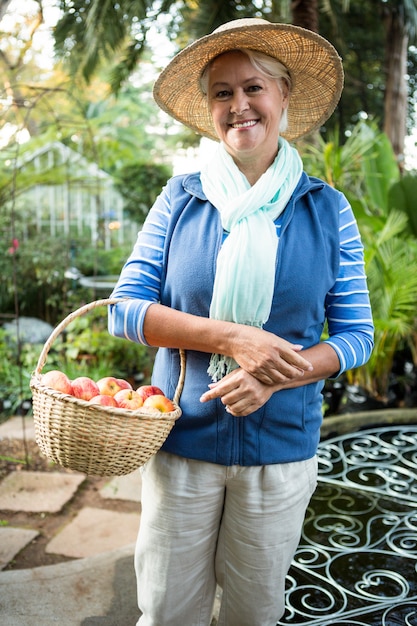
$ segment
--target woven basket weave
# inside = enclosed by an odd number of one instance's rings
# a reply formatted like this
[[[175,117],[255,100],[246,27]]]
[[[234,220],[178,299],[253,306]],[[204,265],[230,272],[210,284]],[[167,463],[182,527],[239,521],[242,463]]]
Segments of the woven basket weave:
[[[173,412],[154,414],[147,413],[141,409],[134,411],[92,404],[88,402],[43,386],[41,372],[52,344],[71,321],[99,306],[116,304],[121,299],[105,299],[92,302],[71,313],[56,327],[44,345],[30,383],[33,401],[33,412],[36,442],[43,454],[53,461],[65,467],[91,475],[106,476],[119,476],[130,473],[142,465],[160,449],[181,413],[178,403],[182,390],[185,374],[185,353],[180,351],[181,371],[173,401],[176,408]]]

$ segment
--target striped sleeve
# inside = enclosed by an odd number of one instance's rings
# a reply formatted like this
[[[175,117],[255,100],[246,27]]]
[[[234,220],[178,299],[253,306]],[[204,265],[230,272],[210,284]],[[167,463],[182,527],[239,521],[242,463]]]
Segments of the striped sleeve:
[[[361,366],[369,359],[373,346],[374,329],[364,264],[363,248],[356,220],[353,214],[352,210],[345,197],[341,196],[343,200],[339,215],[340,249],[340,265],[339,274],[333,287],[327,295],[326,302],[326,315],[328,323],[329,338],[324,341],[332,346],[338,355],[340,363],[340,369],[337,376],[347,370]]]
[[[136,243],[130,256],[123,268],[118,281],[111,295],[112,298],[130,298],[130,300],[109,307],[109,322],[108,326],[110,334],[143,344],[148,345],[143,333],[143,325],[146,312],[150,304],[160,302],[160,293],[163,253],[167,226],[170,215],[170,208],[166,190],[164,189],[147,216],[142,229],[138,234]]]

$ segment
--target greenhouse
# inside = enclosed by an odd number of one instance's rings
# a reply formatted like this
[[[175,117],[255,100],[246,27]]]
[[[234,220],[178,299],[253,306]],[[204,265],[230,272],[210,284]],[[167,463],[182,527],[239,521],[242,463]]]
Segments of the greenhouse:
[[[87,161],[85,157],[62,143],[55,141],[23,156],[18,164],[18,177],[25,180],[26,184],[16,200],[16,213],[25,217],[19,220],[18,230],[22,229],[21,237],[25,239],[35,234],[47,233],[51,236],[82,237],[88,236],[93,247],[100,239],[105,249],[134,242],[138,227],[123,215],[123,198],[115,188],[112,176],[98,167],[95,163]]]

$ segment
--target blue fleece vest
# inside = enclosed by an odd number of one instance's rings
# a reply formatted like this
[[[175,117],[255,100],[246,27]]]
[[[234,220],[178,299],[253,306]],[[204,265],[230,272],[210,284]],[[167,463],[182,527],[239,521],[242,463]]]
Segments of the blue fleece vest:
[[[201,404],[199,399],[211,381],[207,374],[210,354],[187,350],[186,376],[180,403],[183,413],[163,446],[164,450],[189,458],[198,459],[225,465],[257,465],[296,461],[310,458],[316,453],[322,419],[322,382],[275,393],[264,407],[246,417],[234,417],[227,413],[219,400]],[[275,289],[271,315],[264,328],[306,348],[319,343],[325,320],[324,303],[328,292],[334,284],[339,270],[339,212],[341,194],[317,179],[311,179],[304,174],[284,212],[276,264]],[[167,188],[172,214],[166,240],[161,298],[162,304],[197,315],[208,317],[215,272],[215,265],[223,234],[219,214],[203,195],[198,174],[171,178]],[[179,356],[177,350],[160,348],[156,357],[152,382],[173,395],[179,376]]]

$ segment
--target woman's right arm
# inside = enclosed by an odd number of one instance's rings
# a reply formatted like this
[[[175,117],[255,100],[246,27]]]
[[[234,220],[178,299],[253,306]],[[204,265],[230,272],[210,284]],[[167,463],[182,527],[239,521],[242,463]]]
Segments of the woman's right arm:
[[[230,356],[244,369],[266,384],[277,383],[302,377],[304,372],[311,369],[311,364],[299,354],[300,348],[267,331],[243,325],[193,315],[172,309],[159,303],[163,256],[167,227],[170,217],[170,198],[165,188],[149,213],[132,252],[123,269],[111,297],[129,299],[109,308],[109,333],[151,346],[193,350]]]
[[[154,304],[147,309],[143,329],[148,345],[199,351],[220,354],[233,357],[240,367],[258,379],[267,384],[277,383],[300,378],[307,371],[311,371],[311,364],[300,355],[301,346],[297,346],[271,333],[254,327],[196,316],[169,308],[162,305]]]

